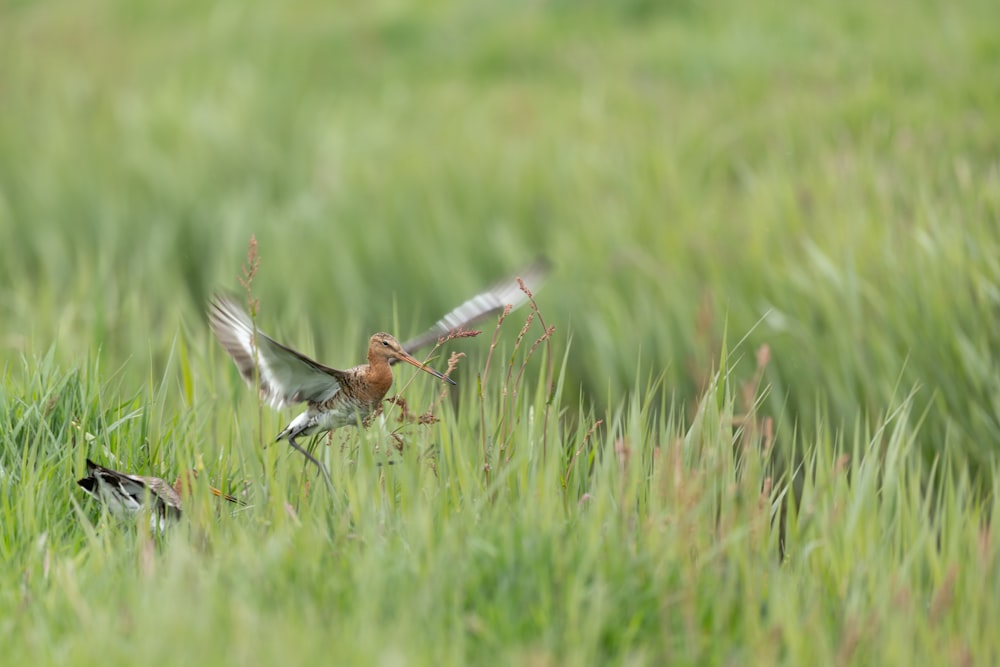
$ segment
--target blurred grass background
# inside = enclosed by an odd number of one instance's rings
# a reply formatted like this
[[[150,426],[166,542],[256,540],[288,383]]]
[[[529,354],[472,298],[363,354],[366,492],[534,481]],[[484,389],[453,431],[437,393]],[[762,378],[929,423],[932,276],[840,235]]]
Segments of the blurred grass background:
[[[264,262],[258,286],[272,333],[293,338],[311,330],[320,357],[342,367],[357,360],[365,335],[397,321],[401,337],[421,329],[468,294],[544,252],[559,269],[541,297],[571,341],[569,376],[600,406],[645,374],[666,372],[668,391],[689,401],[708,377],[721,337],[772,346],[770,409],[783,429],[813,427],[821,413],[837,424],[870,417],[900,389],[920,385],[919,403],[927,408],[927,452],[955,449],[978,465],[988,461],[998,439],[998,207],[1000,41],[991,28],[996,9],[988,2],[802,6],[784,2],[644,2],[381,2],[351,5],[178,2],[165,7],[122,2],[7,3],[3,10],[0,74],[4,109],[0,122],[0,203],[3,359],[55,345],[57,359],[70,363],[98,347],[104,366],[133,378],[161,370],[167,345],[180,331],[198,338],[192,353],[204,354],[203,305],[212,289],[233,288],[249,235],[257,234]]]
[[[57,341],[61,357],[74,359],[98,340],[111,368],[151,350],[134,342],[174,336],[180,321],[195,327],[208,291],[231,284],[250,233],[257,233],[265,260],[260,289],[277,322],[309,311],[326,359],[354,359],[363,331],[385,327],[397,299],[404,330],[417,330],[471,291],[543,251],[560,267],[549,294],[574,342],[572,372],[596,399],[634,383],[637,347],[649,369],[668,369],[669,386],[687,397],[703,378],[700,370],[716,356],[707,334],[741,337],[769,312],[753,336],[775,348],[775,407],[807,420],[819,399],[846,422],[902,384],[923,383],[939,436],[976,455],[985,455],[998,428],[996,365],[998,149],[992,86],[1000,77],[989,3],[882,9],[850,2],[835,10],[763,2],[752,11],[735,2],[697,8],[689,3],[373,3],[366,8],[179,3],[165,9],[109,2],[8,5],[4,22],[3,196],[5,295],[7,354]]]
[[[945,453],[959,482],[992,493],[1000,420],[1000,43],[995,2],[714,2],[632,0],[319,3],[61,1],[0,4],[0,361],[6,369],[5,400],[12,429],[22,427],[25,407],[61,395],[45,418],[56,435],[73,416],[100,433],[119,423],[113,447],[131,457],[130,438],[156,449],[132,461],[185,461],[238,433],[256,439],[249,400],[204,324],[205,299],[216,289],[234,290],[251,233],[259,239],[262,264],[256,283],[263,329],[338,368],[358,363],[372,330],[414,335],[478,289],[544,253],[557,268],[537,300],[556,330],[556,361],[568,350],[562,411],[575,430],[636,400],[664,420],[671,404],[689,422],[726,347],[737,383],[753,378],[756,348],[770,346],[760,414],[776,417],[778,450],[806,460],[818,443],[881,442],[879,426],[895,414],[927,463]],[[453,345],[471,355],[457,380],[472,387],[488,347],[483,339]],[[925,579],[937,586],[948,569],[938,562]],[[692,609],[687,630],[708,623]],[[117,421],[138,409],[134,429]],[[456,408],[476,403],[463,392]]]

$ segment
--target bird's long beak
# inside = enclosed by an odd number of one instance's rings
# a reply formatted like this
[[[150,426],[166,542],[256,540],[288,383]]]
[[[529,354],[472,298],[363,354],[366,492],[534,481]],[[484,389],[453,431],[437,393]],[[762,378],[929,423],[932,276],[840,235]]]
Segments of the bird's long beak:
[[[405,353],[397,353],[397,358],[418,368],[432,375],[453,385],[458,384],[450,378],[445,376],[436,370],[419,362],[413,357]]]
[[[242,506],[246,506],[246,502],[243,501],[235,497],[225,493],[215,487],[209,486],[209,489],[212,494],[216,496],[224,499],[228,501]]]

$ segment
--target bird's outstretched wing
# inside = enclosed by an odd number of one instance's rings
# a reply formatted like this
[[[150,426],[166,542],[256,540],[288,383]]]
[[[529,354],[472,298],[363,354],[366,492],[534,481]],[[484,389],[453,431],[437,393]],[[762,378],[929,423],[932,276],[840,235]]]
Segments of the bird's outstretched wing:
[[[346,373],[342,371],[328,367],[274,340],[257,329],[255,343],[254,338],[255,327],[249,316],[233,299],[217,294],[210,302],[209,313],[211,328],[222,345],[234,360],[241,375],[250,386],[255,386],[257,379],[256,367],[259,367],[259,380],[261,394],[272,407],[279,408],[289,404],[307,401],[320,402],[327,400],[340,391]],[[254,354],[254,344],[258,347]]]
[[[468,327],[490,316],[498,314],[509,304],[514,310],[528,301],[528,297],[517,282],[518,276],[534,294],[541,286],[551,269],[551,264],[546,258],[541,257],[517,274],[500,281],[492,286],[467,300],[444,316],[433,326],[422,334],[403,343],[402,347],[409,353],[434,343],[440,338],[460,327]]]

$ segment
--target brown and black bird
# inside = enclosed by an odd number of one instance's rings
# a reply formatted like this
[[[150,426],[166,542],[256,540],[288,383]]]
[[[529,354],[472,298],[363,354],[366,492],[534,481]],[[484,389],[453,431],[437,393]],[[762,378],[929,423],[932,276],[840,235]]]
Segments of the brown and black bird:
[[[306,409],[292,420],[277,436],[278,441],[285,439],[320,470],[331,487],[332,483],[324,466],[296,442],[297,438],[327,431],[362,421],[380,405],[393,381],[391,365],[402,360],[454,386],[454,381],[415,359],[410,352],[427,345],[457,328],[470,325],[502,310],[508,305],[518,307],[529,299],[515,278],[501,282],[468,300],[447,314],[426,332],[402,345],[389,333],[375,333],[369,340],[366,363],[344,370],[328,367],[273,339],[257,329],[247,312],[232,298],[218,295],[208,304],[211,329],[234,361],[241,375],[251,387],[259,386],[262,397],[275,409],[297,403],[306,403]],[[548,261],[539,260],[525,271],[522,280],[534,290],[548,273]]]

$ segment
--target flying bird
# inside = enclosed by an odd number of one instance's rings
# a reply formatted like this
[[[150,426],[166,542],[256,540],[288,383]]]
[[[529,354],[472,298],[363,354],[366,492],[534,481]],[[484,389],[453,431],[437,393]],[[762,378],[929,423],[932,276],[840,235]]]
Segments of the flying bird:
[[[262,397],[275,409],[291,404],[306,403],[306,409],[291,421],[277,436],[276,441],[285,439],[320,470],[332,489],[332,481],[324,466],[296,442],[296,438],[332,430],[364,419],[378,407],[393,381],[390,359],[404,361],[454,386],[455,381],[414,359],[389,333],[376,333],[369,339],[367,363],[343,370],[328,367],[271,338],[255,327],[249,315],[233,299],[217,295],[210,303],[209,315],[212,329],[219,341],[234,360],[241,375],[251,387],[258,384]]]
[[[503,309],[507,305],[517,306],[527,301],[528,297],[514,278],[498,284],[468,300],[445,316],[426,332],[402,345],[389,333],[375,333],[369,340],[366,363],[344,370],[328,367],[273,339],[258,329],[241,305],[228,296],[217,295],[209,302],[209,320],[212,331],[232,358],[245,381],[252,387],[258,386],[262,397],[272,407],[278,409],[291,404],[306,403],[306,409],[292,420],[276,437],[276,441],[285,440],[318,468],[331,488],[333,484],[325,467],[295,440],[301,436],[308,436],[363,421],[379,406],[393,382],[391,364],[402,361],[410,364],[452,385],[456,382],[415,359],[410,352],[435,341],[452,330],[469,325]],[[526,284],[540,284],[549,269],[546,260],[539,260],[526,271]]]

